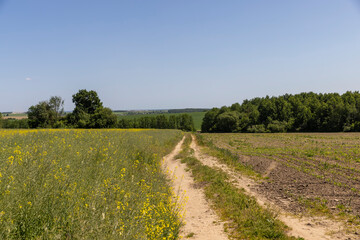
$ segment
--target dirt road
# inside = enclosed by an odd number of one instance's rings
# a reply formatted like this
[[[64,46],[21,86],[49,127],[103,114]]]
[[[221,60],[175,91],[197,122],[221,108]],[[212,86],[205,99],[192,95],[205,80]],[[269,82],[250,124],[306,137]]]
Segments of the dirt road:
[[[184,139],[182,139],[171,153],[165,157],[163,165],[164,169],[173,180],[172,185],[174,191],[180,199],[187,199],[184,208],[185,212],[184,217],[185,224],[182,229],[181,235],[186,238],[192,236],[191,239],[202,240],[223,240],[228,239],[227,235],[224,232],[223,224],[213,210],[211,209],[209,204],[206,200],[202,189],[196,188],[190,172],[186,171],[186,164],[182,164],[179,159],[175,159],[175,157],[181,150]]]

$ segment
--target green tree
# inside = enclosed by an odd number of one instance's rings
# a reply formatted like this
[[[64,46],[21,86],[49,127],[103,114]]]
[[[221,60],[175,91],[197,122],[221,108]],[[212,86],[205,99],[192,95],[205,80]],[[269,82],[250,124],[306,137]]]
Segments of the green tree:
[[[106,108],[98,108],[95,112],[95,113],[90,116],[90,122],[89,127],[92,128],[112,128],[116,127],[117,121],[117,117],[114,113],[113,115],[112,109],[104,107]]]
[[[38,105],[31,106],[28,110],[28,114],[29,126],[32,128],[47,128],[51,127],[55,124],[56,120],[56,114],[51,107],[48,102],[49,101],[42,101],[37,104]]]
[[[115,114],[108,108],[104,108],[102,103],[96,91],[89,91],[82,89],[72,96],[73,103],[75,104],[75,108],[73,113],[67,115],[67,119],[68,123],[78,128],[109,128],[116,127],[117,123],[117,118]],[[120,122],[124,127],[129,125],[129,122]],[[136,122],[134,120],[133,124]]]
[[[156,128],[160,129],[164,129],[168,128],[169,122],[168,124],[168,120],[165,115],[159,115],[155,117],[156,119]]]
[[[51,109],[55,112],[56,119],[59,120],[62,115],[63,117],[64,113],[64,101],[61,97],[57,96],[52,96],[49,100],[49,104]]]
[[[29,122],[28,120],[29,127],[34,128],[44,128],[55,127],[60,119],[64,112],[63,106],[64,102],[61,97],[57,96],[53,96],[47,101],[42,101],[37,104],[38,105],[31,106],[28,110],[28,116]]]
[[[219,113],[219,109],[217,108],[212,108],[210,111],[206,112],[206,113],[203,119],[201,127],[201,131],[204,132],[212,132],[216,129],[214,129],[216,121],[216,118]]]
[[[83,112],[89,114],[94,114],[97,109],[103,107],[102,103],[99,98],[97,92],[93,91],[94,90],[89,91],[82,89],[72,96],[72,100],[75,105],[74,113],[76,114],[79,112]]]
[[[172,129],[176,129],[178,128],[177,123],[176,116],[174,115],[170,115],[169,120],[169,128]]]
[[[238,131],[239,125],[239,119],[240,115],[238,112],[234,111],[229,111],[231,112],[225,112],[217,116],[216,121],[217,119],[216,127],[216,131],[221,132],[234,132]]]
[[[181,114],[181,115],[177,117],[179,118],[177,122],[178,122],[178,129],[180,129],[184,131],[193,131],[194,129],[194,125],[193,118],[188,114]]]

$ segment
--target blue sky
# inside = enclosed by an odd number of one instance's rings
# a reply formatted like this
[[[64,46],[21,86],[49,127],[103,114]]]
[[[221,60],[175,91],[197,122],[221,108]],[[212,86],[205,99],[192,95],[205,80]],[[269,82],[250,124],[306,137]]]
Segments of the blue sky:
[[[228,105],[248,98],[304,92],[340,92],[360,90],[360,2],[353,0],[228,0],[224,1],[198,0],[158,1],[122,0],[63,0],[59,1],[39,0],[0,0],[0,111],[25,111],[32,105],[55,95],[65,98],[65,110],[73,110],[71,96],[80,89],[96,90],[105,106],[115,109],[156,109],[194,107],[210,107]]]

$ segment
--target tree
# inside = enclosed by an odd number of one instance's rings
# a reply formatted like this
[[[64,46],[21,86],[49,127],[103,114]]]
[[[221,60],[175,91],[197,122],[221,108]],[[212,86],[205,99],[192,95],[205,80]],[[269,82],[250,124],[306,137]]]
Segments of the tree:
[[[168,128],[169,122],[168,124],[168,119],[164,116],[166,115],[159,115],[155,117],[156,119],[156,128],[160,129],[164,129]]]
[[[74,113],[76,114],[79,112],[84,112],[88,114],[94,114],[97,109],[103,107],[102,103],[99,98],[97,92],[93,91],[94,90],[89,91],[82,89],[72,96],[72,100],[75,105]]]
[[[57,96],[52,96],[49,101],[50,108],[55,112],[56,118],[57,120],[60,119],[61,116],[64,115],[64,101],[61,97]]]
[[[221,132],[234,132],[238,131],[239,123],[239,113],[235,111],[231,111],[229,112],[225,112],[217,116],[216,131]]]
[[[113,113],[111,109],[106,107],[104,108],[98,108],[95,112],[92,116],[91,114],[89,127],[92,128],[112,128],[116,127],[117,119],[116,115],[114,114]]]
[[[30,128],[46,128],[53,127],[57,126],[64,112],[64,107],[63,109],[64,101],[61,97],[57,96],[53,96],[47,101],[42,101],[37,104],[38,105],[31,106],[28,110],[28,117],[29,121],[28,123]]]
[[[204,132],[212,132],[214,131],[214,127],[216,120],[216,118],[219,113],[219,109],[218,108],[214,108],[207,112],[206,113],[203,119],[203,121],[201,127],[201,131]]]
[[[97,93],[93,90],[89,91],[82,89],[72,96],[73,103],[75,104],[75,108],[73,113],[67,115],[67,121],[75,127],[80,128],[109,128],[116,127],[117,123],[117,118],[110,108],[104,108],[102,103]],[[122,121],[121,125],[126,125],[128,124]]]
[[[172,129],[176,129],[178,128],[177,123],[177,119],[175,115],[170,115],[169,120],[169,128]]]
[[[180,129],[184,131],[193,131],[194,129],[194,125],[193,118],[188,114],[180,114],[182,115],[178,116],[178,129]]]
[[[36,105],[29,108],[28,112],[29,126],[32,128],[46,128],[51,127],[55,124],[56,120],[56,114],[51,107],[47,101],[41,101]]]

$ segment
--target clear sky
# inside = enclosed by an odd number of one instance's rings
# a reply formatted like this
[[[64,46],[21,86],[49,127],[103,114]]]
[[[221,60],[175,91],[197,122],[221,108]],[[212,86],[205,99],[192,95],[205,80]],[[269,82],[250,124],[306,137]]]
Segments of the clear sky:
[[[155,109],[197,107],[210,107],[228,105],[249,98],[304,92],[340,92],[360,90],[360,4],[359,0],[212,0],[102,0],[0,0],[0,111],[26,111],[30,106],[55,95],[65,98],[65,110],[73,110],[71,96],[80,89],[96,90],[105,106],[115,109]]]

